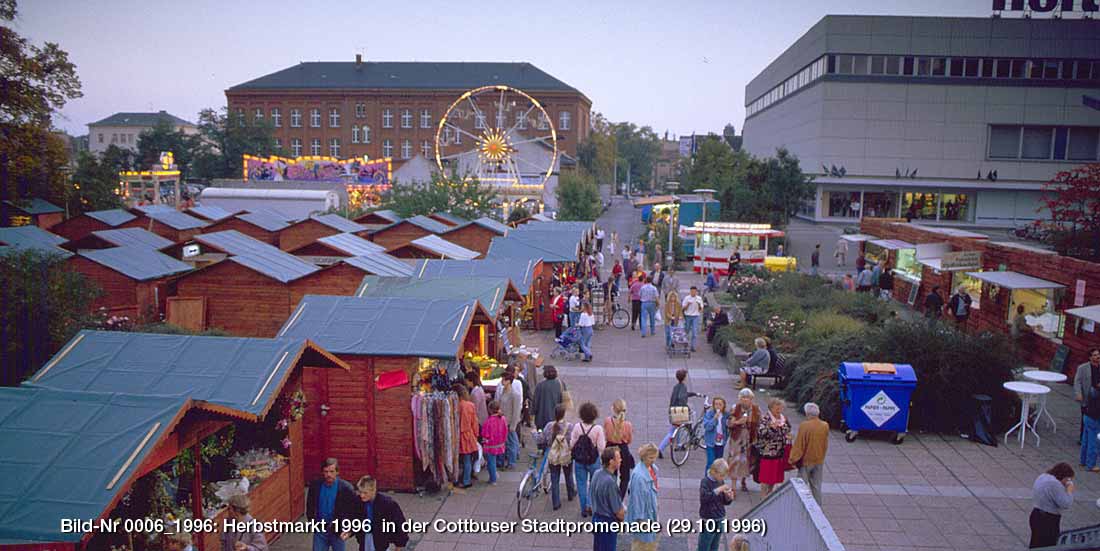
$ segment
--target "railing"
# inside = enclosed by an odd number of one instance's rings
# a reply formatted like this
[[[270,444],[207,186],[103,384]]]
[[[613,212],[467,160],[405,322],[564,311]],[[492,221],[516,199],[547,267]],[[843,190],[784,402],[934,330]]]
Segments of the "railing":
[[[1100,525],[1092,526],[1068,530],[1061,532],[1057,545],[1040,548],[1036,551],[1084,551],[1100,549]]]
[[[740,518],[745,519],[762,519],[768,528],[764,534],[746,534],[742,536],[749,544],[751,551],[844,551],[844,546],[840,541],[818,503],[814,499],[809,487],[801,478],[793,478],[780,486],[764,500]]]

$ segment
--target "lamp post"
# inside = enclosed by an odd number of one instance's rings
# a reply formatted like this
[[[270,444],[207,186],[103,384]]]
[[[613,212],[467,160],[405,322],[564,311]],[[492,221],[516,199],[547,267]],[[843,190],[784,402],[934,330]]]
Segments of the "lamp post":
[[[709,201],[717,191],[709,188],[701,188],[693,191],[702,198],[702,220],[703,224],[701,234],[700,244],[702,249],[702,245],[705,244],[706,230],[707,209]],[[707,265],[706,255],[704,251],[701,254],[702,264],[701,269],[705,269]]]
[[[669,208],[668,231],[668,246],[666,252],[666,265],[670,271],[675,269],[674,262],[673,239],[673,224],[675,219],[678,227],[678,213],[680,202],[679,197],[674,197]],[[675,218],[674,215],[674,208],[675,210]]]

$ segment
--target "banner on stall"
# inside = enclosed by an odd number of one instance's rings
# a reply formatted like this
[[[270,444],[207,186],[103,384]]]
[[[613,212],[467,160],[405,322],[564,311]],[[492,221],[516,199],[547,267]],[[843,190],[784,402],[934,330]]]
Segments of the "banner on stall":
[[[981,251],[952,251],[944,254],[941,260],[941,266],[943,270],[981,269]]]
[[[293,158],[287,158],[275,156],[259,157],[245,154],[243,158],[243,178],[248,181],[300,181],[323,182],[345,182],[363,184],[386,185],[391,184],[392,174],[391,158],[369,160],[365,158],[338,159],[333,157],[312,156]]]

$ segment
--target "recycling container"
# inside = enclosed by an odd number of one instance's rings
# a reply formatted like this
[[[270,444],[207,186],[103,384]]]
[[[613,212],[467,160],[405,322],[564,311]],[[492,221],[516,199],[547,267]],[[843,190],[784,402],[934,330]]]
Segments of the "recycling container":
[[[894,433],[894,444],[901,444],[907,431],[912,391],[916,388],[917,378],[911,365],[905,364],[844,362],[839,366],[838,375],[846,432],[845,438],[849,442],[853,441],[860,431],[888,431]]]

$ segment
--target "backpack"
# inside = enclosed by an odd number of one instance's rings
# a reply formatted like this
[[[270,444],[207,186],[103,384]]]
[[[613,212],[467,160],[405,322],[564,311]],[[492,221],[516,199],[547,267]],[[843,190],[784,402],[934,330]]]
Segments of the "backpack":
[[[580,435],[572,449],[572,458],[583,465],[590,465],[594,463],[599,459],[598,452],[596,447],[588,435],[594,426],[587,431],[582,430],[582,434]]]
[[[558,466],[568,466],[572,461],[572,454],[568,445],[567,436],[562,430],[553,440],[550,446],[548,460],[551,465]]]

